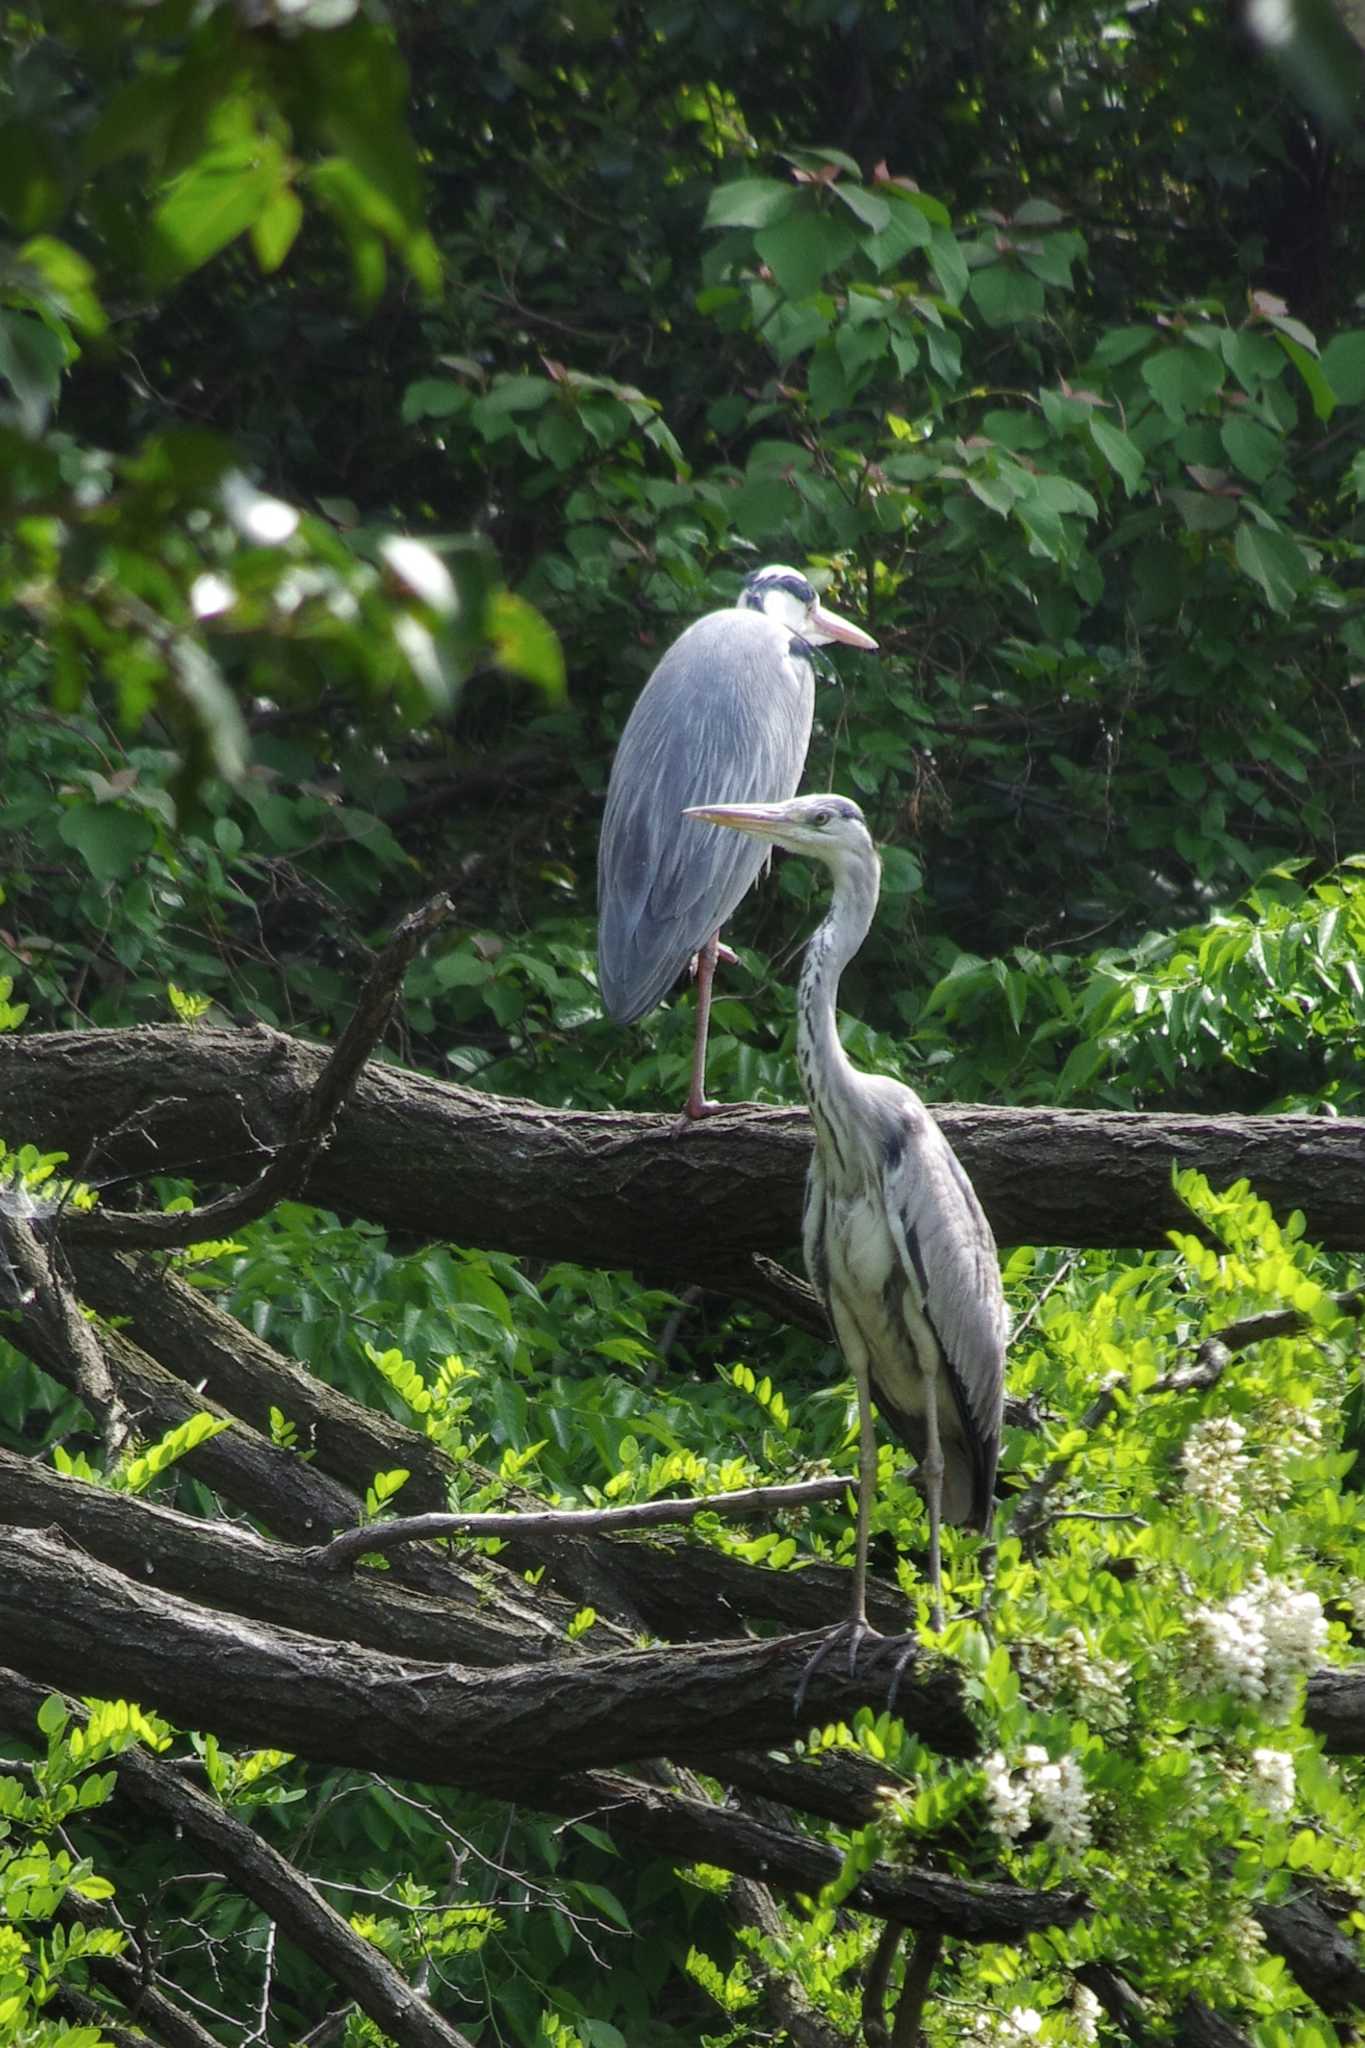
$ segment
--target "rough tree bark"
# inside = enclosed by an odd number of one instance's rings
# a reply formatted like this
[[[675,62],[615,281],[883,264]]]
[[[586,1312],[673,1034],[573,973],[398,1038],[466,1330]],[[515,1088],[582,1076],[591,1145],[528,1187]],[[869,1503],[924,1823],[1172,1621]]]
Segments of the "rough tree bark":
[[[672,1118],[563,1111],[487,1096],[371,1061],[338,1118],[334,1140],[308,1174],[309,1198],[426,1242],[433,1236],[540,1257],[677,1274],[718,1286],[738,1286],[753,1254],[780,1255],[796,1244],[809,1137],[805,1110],[736,1108],[674,1139]],[[1304,1209],[1311,1237],[1336,1248],[1365,1246],[1365,1119],[1157,1116],[956,1106],[935,1112],[978,1189],[1000,1241],[1105,1246],[1159,1245],[1170,1228],[1190,1226],[1169,1185],[1172,1165],[1197,1166],[1218,1184],[1246,1176],[1276,1210]],[[325,1056],[314,1047],[259,1027],[238,1032],[169,1028],[18,1036],[0,1041],[0,1129],[9,1141],[62,1147],[97,1184],[156,1171],[239,1183],[259,1169],[263,1153],[287,1140],[298,1103],[317,1079]],[[690,1222],[682,1250],[676,1218],[685,1210]]]

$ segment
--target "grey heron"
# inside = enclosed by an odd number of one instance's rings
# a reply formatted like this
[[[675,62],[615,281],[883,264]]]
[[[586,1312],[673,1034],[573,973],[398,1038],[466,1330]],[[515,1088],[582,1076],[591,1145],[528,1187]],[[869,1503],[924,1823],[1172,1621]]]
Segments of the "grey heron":
[[[879,897],[880,861],[858,804],[838,795],[811,795],[776,804],[692,806],[685,815],[824,862],[834,878],[830,910],[808,943],[798,991],[798,1065],[816,1139],[807,1179],[803,1227],[804,1258],[856,1383],[860,1426],[860,1473],[852,1608],[847,1622],[853,1659],[868,1628],[865,1601],[868,1530],[878,1465],[870,1402],[916,1457],[928,1505],[934,1627],[942,1629],[940,1522],[989,1527],[1003,1412],[1003,1368],[1009,1326],[994,1237],[967,1175],[916,1091],[896,1079],[860,1072],[847,1057],[837,1032],[836,1002],[840,976],[868,933]]]
[[[629,1023],[654,1008],[691,960],[696,962],[696,1035],[685,1117],[698,1118],[719,1107],[705,1097],[706,1042],[719,933],[770,857],[768,851],[722,831],[696,832],[678,824],[684,808],[708,801],[772,802],[794,795],[804,765],[814,714],[814,646],[835,642],[875,651],[873,637],[823,607],[810,580],[792,567],[772,564],[748,577],[734,606],[704,616],[685,630],[659,660],[630,714],[614,757],[600,841],[598,869],[598,974],[605,1007],[616,1023]]]

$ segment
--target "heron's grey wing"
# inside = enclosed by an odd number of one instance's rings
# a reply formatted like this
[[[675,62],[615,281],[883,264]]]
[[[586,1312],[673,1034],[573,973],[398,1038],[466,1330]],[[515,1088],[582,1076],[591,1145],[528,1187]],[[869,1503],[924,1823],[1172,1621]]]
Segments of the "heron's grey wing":
[[[769,858],[769,850],[750,836],[682,818],[683,809],[698,804],[780,800],[794,794],[804,762],[813,714],[813,674],[808,660],[788,653],[788,636],[758,613],[735,611],[712,614],[689,629],[663,656],[631,713],[614,760],[599,849],[598,977],[608,1012],[619,1022],[630,1022],[657,1004],[694,954],[729,917]]]
[[[993,1233],[965,1171],[922,1102],[911,1091],[888,1081],[881,1096],[886,1106],[882,1176],[887,1218],[904,1276],[937,1338],[961,1427],[961,1440],[970,1469],[958,1474],[958,1488],[967,1481],[971,1504],[950,1518],[985,1527],[989,1521],[1002,1424],[1004,1359],[1009,1327]],[[954,1447],[945,1440],[943,1453],[951,1468]],[[945,1471],[945,1513],[952,1473]]]

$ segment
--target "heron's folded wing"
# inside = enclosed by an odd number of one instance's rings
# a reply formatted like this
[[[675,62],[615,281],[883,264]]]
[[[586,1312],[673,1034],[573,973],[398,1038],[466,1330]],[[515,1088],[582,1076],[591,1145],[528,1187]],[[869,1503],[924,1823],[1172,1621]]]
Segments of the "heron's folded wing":
[[[1004,1358],[1009,1329],[994,1238],[971,1183],[925,1106],[895,1083],[899,1099],[892,1108],[884,1154],[883,1183],[889,1225],[903,1271],[935,1333],[972,1461],[972,1521],[983,1527],[989,1518],[1000,1439]]]
[[[702,619],[664,655],[631,714],[613,768],[599,850],[599,979],[608,1009],[617,1021],[629,1022],[657,1004],[692,956],[730,916],[768,860],[768,848],[746,835],[681,817],[686,807],[708,803],[775,801],[795,793],[808,744],[814,691],[809,664],[786,653],[776,628],[756,614],[733,612]],[[714,629],[729,621],[723,638]]]

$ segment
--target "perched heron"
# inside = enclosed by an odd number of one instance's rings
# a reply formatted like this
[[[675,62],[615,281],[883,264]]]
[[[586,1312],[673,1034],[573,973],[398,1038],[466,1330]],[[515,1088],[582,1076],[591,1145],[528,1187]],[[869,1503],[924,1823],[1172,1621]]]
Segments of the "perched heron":
[[[777,564],[749,576],[734,606],[704,616],[681,634],[656,665],[628,719],[613,763],[599,848],[599,983],[607,1010],[617,1023],[630,1023],[655,1006],[686,967],[695,960],[697,987],[695,1052],[684,1116],[696,1119],[719,1107],[705,1096],[706,1043],[719,933],[770,857],[768,851],[727,833],[679,826],[679,814],[688,806],[710,801],[770,802],[793,796],[809,745],[814,705],[813,646],[835,642],[873,651],[873,637],[825,609],[804,574]]]
[[[693,806],[685,815],[824,862],[833,874],[832,906],[808,944],[798,992],[798,1065],[814,1125],[815,1144],[806,1186],[803,1235],[807,1271],[823,1300],[857,1387],[860,1427],[860,1474],[852,1609],[836,1634],[852,1631],[851,1658],[868,1629],[865,1600],[868,1529],[878,1464],[870,1404],[916,1456],[928,1505],[934,1627],[942,1628],[940,1522],[989,1527],[1003,1410],[1003,1363],[1009,1325],[993,1234],[965,1172],[915,1090],[892,1078],[862,1073],[851,1064],[837,1035],[836,1002],[840,976],[869,931],[879,896],[880,862],[859,806],[838,795],[811,795],[778,804]]]

